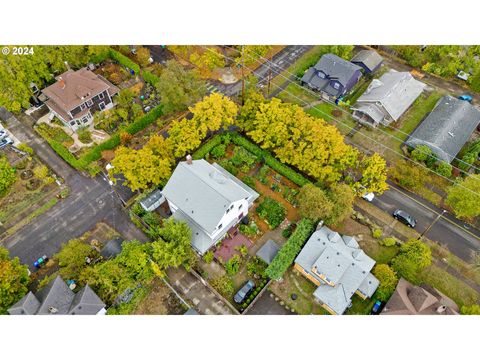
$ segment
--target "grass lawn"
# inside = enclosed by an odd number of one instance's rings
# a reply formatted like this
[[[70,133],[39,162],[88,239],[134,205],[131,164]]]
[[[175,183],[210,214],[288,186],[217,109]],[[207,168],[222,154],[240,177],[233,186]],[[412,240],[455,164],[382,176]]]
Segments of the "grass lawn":
[[[418,277],[421,282],[430,285],[446,295],[456,302],[459,307],[466,305],[473,305],[479,301],[479,293],[459,279],[450,274],[446,271],[435,265],[431,265],[419,273]]]
[[[387,264],[398,254],[399,250],[399,246],[394,246],[388,247],[380,245],[377,240],[371,239],[373,240],[363,240],[359,242],[359,244],[366,254],[375,260],[378,264]]]
[[[281,92],[276,96],[282,100],[282,101],[296,104],[302,107],[304,107],[306,103],[309,104],[319,99],[319,97],[313,94],[299,85],[297,82],[292,82]]]
[[[282,282],[272,282],[269,288],[269,290],[282,300],[287,306],[295,310],[299,315],[309,315],[313,314],[318,315],[328,315],[329,313],[324,309],[314,300],[313,293],[317,287],[317,286],[302,276],[296,271],[291,268],[284,274]],[[297,300],[292,300],[291,296],[294,292],[297,296]]]
[[[345,315],[369,315],[372,308],[376,300],[374,295],[369,299],[364,300],[360,297],[358,295],[354,294],[351,299],[352,301],[352,305],[345,313]]]
[[[63,129],[56,127],[51,126],[45,123],[43,123],[37,126],[37,130],[42,136],[53,140],[61,144],[66,147],[73,145],[73,140]]]

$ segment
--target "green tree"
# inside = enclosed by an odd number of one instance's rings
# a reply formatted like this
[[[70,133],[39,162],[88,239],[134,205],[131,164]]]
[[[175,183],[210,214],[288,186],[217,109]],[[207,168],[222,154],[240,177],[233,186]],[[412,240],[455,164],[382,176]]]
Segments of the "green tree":
[[[373,275],[381,282],[376,292],[376,296],[379,300],[384,301],[388,300],[395,290],[398,280],[396,274],[390,266],[386,264],[377,264],[373,270]]]
[[[169,113],[187,109],[187,107],[202,98],[206,92],[205,82],[193,71],[184,69],[179,63],[174,60],[169,60],[166,64],[165,68],[160,76],[160,79],[156,86],[157,90],[160,95],[164,113]]]
[[[431,249],[419,239],[410,239],[402,245],[399,253],[392,261],[392,266],[396,273],[412,282],[417,283],[417,278],[418,272],[430,265],[432,260]]]
[[[445,203],[452,208],[456,216],[463,218],[471,218],[480,215],[480,174],[473,175],[470,175],[464,179],[459,181],[448,189],[448,195]]]
[[[236,254],[230,258],[226,263],[225,265],[225,269],[228,275],[231,276],[237,274],[240,268],[241,260],[240,256],[237,254]]]
[[[11,166],[8,161],[5,157],[0,157],[0,196],[4,196],[15,182],[16,180],[15,169],[11,167]]]
[[[299,193],[297,197],[299,206],[299,211],[302,217],[308,218],[313,220],[317,220],[324,219],[330,216],[333,210],[334,205],[327,195],[325,191],[314,185],[309,183],[305,185],[301,188]]]
[[[424,169],[418,166],[411,164],[404,160],[396,162],[394,167],[390,169],[392,178],[402,186],[406,188],[414,190],[418,189],[422,187],[428,175]]]
[[[67,280],[70,279],[78,280],[82,271],[86,266],[86,258],[93,256],[93,251],[92,247],[80,239],[73,239],[62,245],[60,251],[52,257],[57,261],[60,268],[59,272],[62,277]]]
[[[361,173],[361,178],[359,183],[365,190],[365,192],[373,192],[381,194],[388,189],[387,180],[387,170],[386,163],[385,159],[375,152],[372,156],[364,156],[360,163]]]
[[[331,213],[325,219],[325,223],[331,225],[336,225],[342,223],[346,218],[350,216],[353,210],[353,204],[355,197],[353,190],[346,184],[335,184],[328,190],[327,194],[333,206]]]
[[[25,265],[21,265],[19,259],[16,257],[10,260],[8,250],[5,248],[0,246],[0,314],[6,314],[8,309],[9,308],[23,297],[28,291],[27,287],[30,281],[28,271],[28,267]]]
[[[436,168],[436,172],[441,175],[447,177],[451,177],[452,173],[452,166],[448,163],[444,161],[439,161]]]
[[[144,67],[148,66],[150,63],[149,58],[150,60],[150,51],[148,48],[142,47],[137,48],[136,57],[138,64]]]
[[[461,307],[461,314],[464,315],[480,315],[480,305],[476,304],[473,305],[467,306],[465,306],[465,305]]]

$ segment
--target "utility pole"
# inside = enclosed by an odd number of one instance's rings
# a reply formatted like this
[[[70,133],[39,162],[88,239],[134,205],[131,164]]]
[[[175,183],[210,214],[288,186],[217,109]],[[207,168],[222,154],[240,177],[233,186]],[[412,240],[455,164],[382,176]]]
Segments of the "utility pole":
[[[245,95],[245,86],[244,67],[244,47],[242,44],[241,53],[241,68],[242,86],[242,98],[241,103],[242,107],[244,105]]]
[[[418,240],[421,240],[434,225],[440,218],[441,217],[448,211],[444,210],[442,212],[437,215],[437,216],[432,222],[421,234],[418,238]]]

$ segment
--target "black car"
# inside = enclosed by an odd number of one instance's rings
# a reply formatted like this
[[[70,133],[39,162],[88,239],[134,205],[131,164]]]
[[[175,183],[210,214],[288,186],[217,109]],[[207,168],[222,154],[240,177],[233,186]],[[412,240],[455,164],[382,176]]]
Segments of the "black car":
[[[411,215],[404,211],[399,209],[398,209],[393,212],[393,217],[399,221],[412,228],[414,228],[416,225],[416,221]]]
[[[238,304],[242,303],[248,296],[255,287],[255,283],[251,280],[248,280],[243,286],[235,295],[234,297],[234,301]]]

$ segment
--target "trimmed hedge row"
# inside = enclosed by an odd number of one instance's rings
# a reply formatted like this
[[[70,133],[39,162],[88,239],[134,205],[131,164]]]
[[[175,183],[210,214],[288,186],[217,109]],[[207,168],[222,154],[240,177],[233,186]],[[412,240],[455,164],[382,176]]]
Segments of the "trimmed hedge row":
[[[223,139],[223,135],[216,135],[211,139],[199,148],[193,153],[192,158],[195,160],[199,160],[204,158],[210,153],[213,148],[222,143]]]
[[[135,74],[140,74],[140,66],[134,62],[129,58],[113,49],[110,48],[109,55],[110,58],[114,60],[119,62],[122,65],[134,70]]]
[[[284,176],[299,186],[302,186],[311,182],[300,174],[288,166],[282,163],[278,160],[271,154],[267,151],[262,149],[257,145],[251,142],[247,139],[237,133],[232,133],[231,136],[232,141],[237,145],[241,146],[258,157],[262,158],[267,165],[280,174]]]
[[[303,219],[298,222],[296,229],[284,245],[279,251],[271,263],[264,272],[270,278],[276,280],[280,279],[288,268],[291,265],[303,246],[314,230],[315,226],[314,222],[308,219]]]
[[[106,141],[93,147],[90,151],[78,159],[65,147],[61,144],[51,139],[46,139],[46,140],[55,152],[73,167],[77,169],[86,170],[91,163],[100,159],[101,157],[101,152],[107,150],[112,150],[120,144],[120,136],[118,132]],[[162,114],[162,106],[160,105],[151,110],[150,112],[135,121],[122,130],[132,135],[144,129],[158,119]]]
[[[151,85],[154,86],[160,81],[159,77],[148,71],[142,71],[142,75],[143,79]]]

